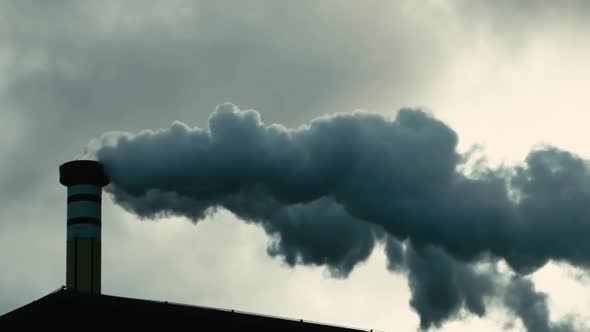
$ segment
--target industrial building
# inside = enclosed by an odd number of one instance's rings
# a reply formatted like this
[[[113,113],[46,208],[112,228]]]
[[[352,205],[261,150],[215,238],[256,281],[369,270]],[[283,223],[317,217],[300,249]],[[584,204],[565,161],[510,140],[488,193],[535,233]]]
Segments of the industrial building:
[[[60,183],[67,187],[67,232],[66,255],[66,284],[54,292],[20,308],[0,316],[0,331],[34,328],[45,330],[112,328],[128,327],[135,328],[155,328],[168,330],[215,331],[359,331],[354,329],[321,324],[300,320],[287,319],[220,309],[163,302],[126,298],[101,294],[101,202],[102,188],[109,183],[101,164],[95,161],[79,160],[66,163],[60,166]]]

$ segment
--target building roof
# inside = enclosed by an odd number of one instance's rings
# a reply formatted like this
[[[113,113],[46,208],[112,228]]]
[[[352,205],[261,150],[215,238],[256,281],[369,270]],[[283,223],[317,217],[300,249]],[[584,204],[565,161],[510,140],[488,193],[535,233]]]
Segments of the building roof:
[[[79,293],[62,288],[50,294],[0,317],[0,331],[4,327],[51,327],[63,329],[65,327],[87,328],[131,326],[135,328],[148,327],[166,327],[166,330],[181,329],[200,331],[206,326],[208,330],[221,331],[305,331],[330,332],[363,331],[349,328],[326,325],[300,320],[294,320],[227,310],[178,304],[174,303],[143,300],[113,296]]]

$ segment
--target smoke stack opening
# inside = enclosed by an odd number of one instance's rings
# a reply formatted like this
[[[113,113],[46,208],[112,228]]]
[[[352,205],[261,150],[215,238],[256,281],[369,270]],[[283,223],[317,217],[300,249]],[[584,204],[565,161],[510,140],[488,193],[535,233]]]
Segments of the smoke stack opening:
[[[87,293],[101,294],[101,204],[102,188],[110,182],[104,172],[103,166],[99,162],[88,160],[77,160],[62,164],[59,169],[60,175],[60,183],[67,187],[67,219],[66,270],[66,287],[71,290]]]

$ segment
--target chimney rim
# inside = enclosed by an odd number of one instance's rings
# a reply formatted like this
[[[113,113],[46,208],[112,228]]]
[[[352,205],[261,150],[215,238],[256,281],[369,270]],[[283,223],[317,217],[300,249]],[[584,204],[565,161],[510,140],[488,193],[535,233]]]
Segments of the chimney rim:
[[[103,187],[109,184],[110,182],[105,173],[103,165],[100,162],[92,160],[74,160],[62,164],[59,168],[59,172],[60,176],[59,180],[61,184],[68,187],[73,185],[82,184],[89,184]]]

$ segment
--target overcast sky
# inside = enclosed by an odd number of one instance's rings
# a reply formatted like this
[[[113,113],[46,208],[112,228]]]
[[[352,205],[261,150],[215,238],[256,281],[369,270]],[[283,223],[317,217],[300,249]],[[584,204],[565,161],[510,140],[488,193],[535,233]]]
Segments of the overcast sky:
[[[265,123],[280,123],[293,128],[318,116],[361,109],[391,117],[402,107],[420,107],[444,121],[458,133],[460,150],[479,143],[492,163],[521,163],[533,146],[546,142],[590,159],[590,144],[586,141],[590,107],[587,90],[590,82],[590,3],[582,0],[548,1],[225,1],[49,1],[0,0],[0,270],[0,315],[44,295],[65,283],[65,188],[58,183],[58,165],[79,156],[90,141],[105,132],[165,128],[175,120],[204,128],[216,105],[229,101],[243,109],[257,109]],[[116,205],[107,194],[103,202],[103,293],[227,308],[388,331],[415,331],[419,318],[409,305],[410,294],[405,274],[387,272],[383,250],[375,250],[369,260],[344,279],[332,278],[323,267],[290,266],[266,254],[268,238],[260,227],[238,221],[230,212],[222,211],[196,225],[185,219],[141,220]],[[532,276],[538,289],[548,293],[552,319],[573,315],[590,322],[590,281],[583,271],[567,265],[550,263]],[[483,318],[468,315],[445,325],[439,331],[518,331],[523,327],[497,309]]]

